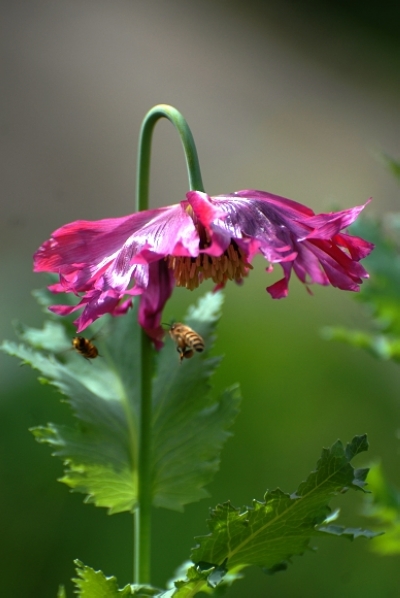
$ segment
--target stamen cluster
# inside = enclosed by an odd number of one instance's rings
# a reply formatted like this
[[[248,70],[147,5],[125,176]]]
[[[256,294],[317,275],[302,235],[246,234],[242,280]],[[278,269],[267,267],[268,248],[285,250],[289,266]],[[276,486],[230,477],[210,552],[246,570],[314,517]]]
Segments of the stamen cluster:
[[[201,253],[195,258],[191,257],[169,256],[165,258],[168,264],[168,268],[172,269],[177,286],[193,290],[199,286],[203,280],[211,279],[218,285],[223,285],[229,280],[241,281],[243,277],[247,276],[250,269],[254,269],[252,265],[248,263],[244,251],[232,242],[221,256],[210,256],[205,253]]]

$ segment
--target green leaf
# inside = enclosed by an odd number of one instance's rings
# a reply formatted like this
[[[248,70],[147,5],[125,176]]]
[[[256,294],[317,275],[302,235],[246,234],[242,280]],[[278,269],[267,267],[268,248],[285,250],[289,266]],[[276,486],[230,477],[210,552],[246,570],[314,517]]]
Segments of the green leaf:
[[[371,550],[382,555],[391,555],[400,554],[400,490],[391,485],[386,479],[382,467],[378,462],[371,466],[370,473],[368,478],[371,490],[371,493],[365,501],[364,514],[368,517],[374,520],[375,524],[383,533],[371,546]]]
[[[96,571],[77,560],[76,561],[77,569],[76,569],[78,577],[73,580],[77,589],[77,593],[80,598],[120,598],[133,595],[131,593],[130,586],[128,586],[122,590],[118,590],[117,581],[115,577],[107,577],[100,571]]]
[[[335,525],[330,525],[328,526],[320,526],[318,529],[319,532],[325,533],[336,536],[341,536],[348,539],[352,541],[360,537],[364,537],[368,539],[375,538],[383,532],[376,532],[369,530],[364,530],[360,528],[345,528],[341,526]]]
[[[3,343],[2,349],[40,372],[42,381],[54,385],[66,398],[76,419],[76,425],[60,425],[52,423],[32,429],[36,441],[48,444],[65,465],[65,471],[61,481],[73,489],[87,495],[86,501],[109,509],[110,513],[134,510],[137,498],[138,431],[140,408],[140,388],[137,365],[139,361],[140,331],[135,310],[123,317],[113,318],[100,331],[94,342],[99,349],[99,358],[88,361],[70,349],[71,343],[65,328],[66,319],[50,320],[41,331],[20,326],[19,331],[23,340],[34,348],[7,342]],[[203,336],[206,344],[205,352],[181,363],[171,340],[158,355],[153,391],[152,469],[154,505],[181,510],[183,505],[207,495],[204,488],[218,467],[221,448],[229,434],[228,430],[236,414],[239,399],[237,388],[232,388],[215,399],[211,393],[209,380],[219,362],[219,358],[209,358],[216,324],[220,314],[222,294],[208,294],[190,313],[186,322]]]
[[[78,560],[74,560],[77,566],[76,570],[78,577],[73,580],[77,589],[76,593],[81,598],[126,598],[130,596],[135,596],[138,598],[144,598],[150,596],[158,596],[161,590],[148,586],[137,586],[126,585],[123,589],[119,589],[115,576],[110,577],[106,577],[102,571],[97,571],[85,565]]]
[[[200,499],[208,495],[203,486],[211,480],[219,465],[220,453],[223,444],[230,434],[227,430],[232,424],[237,413],[240,399],[238,388],[234,387],[225,391],[220,397],[216,398],[211,393],[210,379],[221,359],[207,357],[213,343],[215,326],[220,314],[223,297],[221,293],[209,294],[202,298],[197,307],[190,310],[184,321],[204,338],[206,348],[203,354],[181,362],[171,340],[160,354],[158,362],[158,373],[154,381],[153,392],[153,449],[155,458],[153,473],[154,505],[182,511],[183,505]]]
[[[88,495],[87,500],[99,506],[107,506],[111,513],[134,509],[136,498],[137,423],[135,417],[137,409],[138,384],[131,364],[138,361],[137,348],[138,327],[132,313],[123,318],[112,319],[112,331],[102,344],[101,353],[102,357],[90,362],[70,350],[62,354],[65,364],[59,362],[54,356],[33,350],[22,345],[7,342],[3,343],[3,350],[18,357],[41,373],[43,381],[51,383],[66,397],[78,422],[76,426],[65,426],[53,424],[32,429],[37,441],[49,444],[54,450],[53,454],[61,458],[67,467],[62,481],[72,488]],[[46,347],[50,344],[55,324],[43,328],[40,342]],[[26,329],[23,333],[25,339],[37,346],[40,335]],[[131,342],[123,345],[128,336]],[[46,330],[49,335],[46,341]]]
[[[65,328],[58,323],[48,319],[44,324],[44,329],[33,329],[19,322],[14,322],[14,326],[19,337],[23,341],[35,348],[52,352],[53,353],[60,353],[71,349],[71,341],[66,332]]]
[[[189,560],[181,566],[176,573],[174,579],[169,581],[168,585],[173,587],[171,589],[161,594],[162,598],[191,598],[201,593],[210,595],[217,597],[225,595],[227,591],[234,581],[242,578],[242,575],[232,570],[228,572],[224,566],[219,567],[199,564],[195,566]]]
[[[209,525],[211,531],[210,535],[198,537],[198,546],[194,549],[191,557],[193,562],[209,568],[223,566],[229,571],[238,571],[250,565],[256,565],[269,572],[283,569],[292,556],[302,554],[307,548],[312,537],[321,533],[333,533],[333,526],[323,527],[325,522],[331,520],[329,502],[333,496],[351,489],[364,491],[367,469],[354,469],[350,462],[356,455],[368,448],[366,436],[357,436],[344,448],[339,440],[329,449],[323,449],[317,467],[299,487],[295,493],[287,494],[278,489],[266,493],[262,502],[253,501],[253,507],[234,508],[229,501],[212,510]],[[374,533],[355,530],[342,530],[340,534],[338,528],[335,535],[372,537]]]

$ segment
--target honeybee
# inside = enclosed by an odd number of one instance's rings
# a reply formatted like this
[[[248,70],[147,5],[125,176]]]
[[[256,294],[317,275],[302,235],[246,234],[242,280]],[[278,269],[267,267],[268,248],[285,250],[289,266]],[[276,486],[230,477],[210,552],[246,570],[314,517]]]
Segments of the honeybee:
[[[184,358],[188,359],[192,357],[195,351],[198,352],[203,352],[205,345],[203,338],[196,332],[188,326],[178,322],[169,326],[169,333],[171,337],[177,345],[177,350],[180,355],[180,363]]]
[[[92,339],[88,339],[81,336],[77,336],[72,339],[72,347],[75,351],[83,356],[87,360],[93,359],[99,356],[99,353],[97,348],[92,341]]]

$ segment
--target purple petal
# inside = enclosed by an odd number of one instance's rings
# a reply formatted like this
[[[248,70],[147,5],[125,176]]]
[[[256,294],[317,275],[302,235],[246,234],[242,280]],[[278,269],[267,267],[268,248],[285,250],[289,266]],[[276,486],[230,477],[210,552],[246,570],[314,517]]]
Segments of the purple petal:
[[[164,335],[164,331],[160,325],[161,321],[162,311],[173,290],[175,283],[172,271],[167,266],[163,260],[150,264],[149,269],[149,282],[147,288],[143,294],[140,301],[138,317],[139,324],[142,326],[148,335],[154,342],[157,349],[162,346],[161,340]]]

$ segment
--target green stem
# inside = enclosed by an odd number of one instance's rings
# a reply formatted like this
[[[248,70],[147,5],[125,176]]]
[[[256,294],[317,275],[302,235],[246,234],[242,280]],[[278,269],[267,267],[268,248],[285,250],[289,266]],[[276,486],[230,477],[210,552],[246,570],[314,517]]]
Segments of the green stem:
[[[141,407],[139,439],[138,476],[138,502],[134,515],[134,584],[150,584],[151,525],[152,488],[151,469],[151,439],[153,355],[151,341],[142,329],[141,334]],[[138,152],[137,181],[136,211],[148,210],[149,196],[149,179],[152,135],[156,122],[162,118],[167,118],[176,128],[181,138],[184,150],[188,172],[190,190],[204,191],[197,153],[192,134],[186,121],[180,113],[171,106],[162,104],[154,107],[145,116],[140,132]]]
[[[173,107],[165,104],[161,104],[152,108],[146,115],[143,121],[140,133],[138,155],[137,180],[137,200],[136,211],[148,209],[150,161],[152,134],[153,130],[157,121],[162,118],[167,118],[175,127],[180,135],[186,159],[189,181],[189,186],[190,190],[204,191],[197,152],[193,137],[190,129],[186,121],[179,111]]]
[[[138,505],[135,511],[134,530],[134,583],[150,583],[151,529],[151,510],[152,504],[151,471],[151,435],[152,401],[153,350],[149,338],[142,329],[141,336],[141,410],[140,419],[141,423],[138,468]]]

